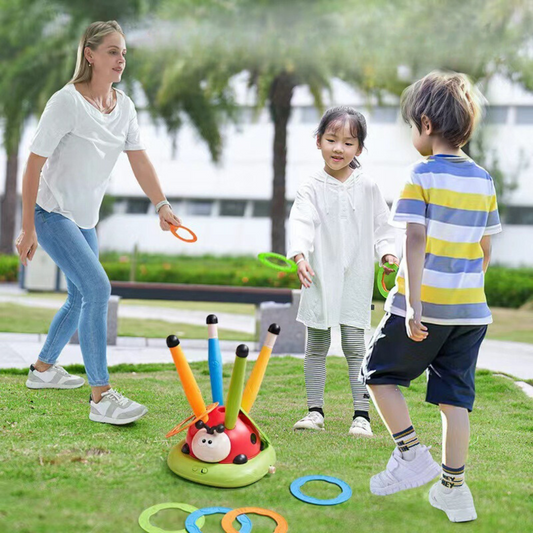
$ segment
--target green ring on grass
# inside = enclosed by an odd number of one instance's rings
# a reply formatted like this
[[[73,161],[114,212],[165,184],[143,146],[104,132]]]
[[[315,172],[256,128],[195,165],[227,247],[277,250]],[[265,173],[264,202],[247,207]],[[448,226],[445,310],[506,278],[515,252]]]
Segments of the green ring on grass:
[[[284,272],[290,273],[297,272],[298,268],[297,264],[293,261],[280,254],[269,252],[258,254],[258,258],[261,263],[265,266]],[[286,266],[276,264],[271,262],[270,259],[277,259],[285,262]]]
[[[170,509],[178,509],[189,513],[193,513],[199,509],[186,503],[163,503],[151,507],[143,511],[139,517],[138,521],[141,528],[147,533],[188,533],[185,528],[178,530],[164,530],[150,523],[150,518],[161,510]],[[201,515],[196,522],[196,524],[200,529],[205,523],[205,517]]]
[[[389,292],[385,284],[385,274],[383,266],[379,268],[377,275],[377,286],[378,290],[383,297],[387,299]],[[393,263],[384,263],[385,267],[392,268],[397,274],[399,266]]]

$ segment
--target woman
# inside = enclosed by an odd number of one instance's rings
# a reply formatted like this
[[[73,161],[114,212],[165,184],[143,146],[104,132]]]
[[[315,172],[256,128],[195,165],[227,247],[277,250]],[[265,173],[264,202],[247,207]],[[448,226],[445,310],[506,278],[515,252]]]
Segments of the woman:
[[[86,30],[79,44],[76,68],[72,80],[48,101],[30,148],[30,153],[24,175],[22,196],[23,206],[22,230],[15,244],[23,266],[32,259],[39,243],[67,277],[68,298],[52,321],[47,338],[36,363],[30,367],[26,385],[31,389],[54,388],[76,388],[83,385],[84,379],[69,374],[55,362],[77,328],[91,394],[89,418],[94,421],[120,425],[136,421],[148,411],[145,407],[124,397],[110,386],[106,359],[107,309],[111,283],[98,259],[96,227],[100,207],[112,168],[121,152],[126,151],[135,176],[144,192],[156,207],[162,229],[168,231],[170,224],[179,225],[181,220],[175,216],[161,189],[158,178],[141,142],[134,103],[122,92],[112,87],[114,83],[120,82],[126,63],[125,34],[115,21],[93,23]]]

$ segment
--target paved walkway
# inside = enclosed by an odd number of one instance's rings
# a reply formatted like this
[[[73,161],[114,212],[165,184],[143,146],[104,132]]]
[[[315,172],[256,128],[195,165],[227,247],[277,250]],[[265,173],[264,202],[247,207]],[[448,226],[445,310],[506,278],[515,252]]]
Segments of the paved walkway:
[[[529,344],[494,340],[485,340],[482,346],[478,362],[478,368],[509,374],[521,380],[533,380],[533,345]],[[137,364],[144,363],[167,363],[172,361],[164,339],[151,339],[124,337],[118,337],[117,346],[108,346],[108,362],[110,366],[125,363]],[[23,368],[34,362],[46,339],[47,335],[0,333],[0,368]],[[161,307],[122,305],[119,308],[119,316],[142,319],[159,319],[171,322],[201,325],[205,325],[206,311],[177,310]],[[21,298],[22,291],[15,286],[3,285],[0,288],[0,302],[9,302],[36,307],[59,308],[62,304],[61,300],[41,298]],[[218,313],[220,328],[249,333],[255,332],[255,317],[228,313]],[[189,361],[207,360],[207,340],[182,340],[182,347]],[[82,357],[79,345],[66,345],[59,362],[64,365],[82,363]],[[220,341],[223,362],[230,362],[234,360],[237,341]],[[333,328],[331,354],[341,354],[340,335]],[[249,342],[251,360],[256,359],[260,348],[257,343]],[[523,388],[533,394],[533,387],[527,385]],[[289,354],[301,358],[304,354]]]
[[[176,309],[168,307],[158,307],[126,304],[122,301],[118,307],[118,317],[124,318],[163,320],[169,322],[196,325],[205,325],[208,312],[198,310]],[[227,329],[251,334],[255,333],[256,323],[256,316],[216,312],[219,323],[219,328]],[[52,298],[30,297],[23,297],[19,294],[6,294],[0,290],[0,303],[13,303],[19,305],[36,308],[41,308],[57,310],[63,305],[64,300]]]

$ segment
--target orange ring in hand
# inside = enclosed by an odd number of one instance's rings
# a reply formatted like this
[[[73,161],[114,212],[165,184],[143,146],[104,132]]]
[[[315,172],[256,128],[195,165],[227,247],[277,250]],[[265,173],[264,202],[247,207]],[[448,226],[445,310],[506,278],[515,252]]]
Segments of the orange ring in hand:
[[[190,229],[186,227],[181,225],[179,226],[170,225],[171,232],[179,239],[185,242],[189,243],[193,243],[197,241],[197,237],[195,233]],[[178,229],[182,229],[186,231],[191,235],[191,239],[187,239],[182,237],[178,234]]]
[[[223,530],[227,533],[238,533],[236,529],[233,528],[232,523],[239,515],[246,514],[256,514],[272,518],[277,524],[273,533],[284,533],[288,532],[288,524],[284,517],[277,513],[271,510],[257,507],[244,507],[242,508],[235,509],[224,516],[221,523]]]
[[[204,412],[199,416],[192,415],[186,419],[176,426],[166,434],[166,438],[169,438],[188,428],[194,424],[199,420],[203,419],[205,417],[218,407],[219,403],[213,403],[208,406]]]

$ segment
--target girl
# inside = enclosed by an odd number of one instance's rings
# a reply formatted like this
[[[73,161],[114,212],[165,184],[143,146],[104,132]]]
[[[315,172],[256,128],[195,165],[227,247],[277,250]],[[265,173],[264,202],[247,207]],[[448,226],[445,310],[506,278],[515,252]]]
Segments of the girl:
[[[91,389],[89,418],[94,421],[120,425],[136,421],[148,411],[145,407],[124,397],[110,386],[106,358],[107,305],[110,294],[110,283],[98,257],[96,227],[100,207],[111,171],[120,153],[126,151],[133,171],[142,189],[156,207],[162,230],[169,230],[169,224],[180,225],[180,220],[174,214],[161,189],[157,176],[141,141],[134,104],[123,92],[114,88],[112,84],[120,82],[126,63],[125,34],[115,21],[93,23],[86,30],[79,44],[75,73],[69,83],[51,97],[41,118],[31,146],[23,181],[23,211],[22,230],[15,244],[23,266],[32,259],[39,242],[67,277],[68,298],[52,321],[46,341],[35,364],[30,367],[26,384],[31,389],[55,388],[62,389],[76,388],[83,385],[84,379],[69,374],[61,367],[55,364],[62,350],[77,328],[87,376]]]
[[[323,116],[316,132],[316,143],[324,158],[325,166],[301,186],[290,214],[289,249],[288,256],[297,261],[299,278],[304,287],[297,319],[307,325],[307,343],[304,368],[309,413],[294,425],[294,429],[324,430],[323,400],[326,372],[326,357],[330,344],[330,327],[340,325],[343,351],[348,363],[354,410],[353,420],[349,432],[353,435],[372,436],[368,412],[369,396],[363,384],[358,381],[361,364],[365,351],[364,330],[370,328],[370,315],[374,269],[374,256],[382,262],[399,263],[394,254],[395,231],[388,223],[389,210],[376,184],[363,173],[357,158],[362,152],[367,131],[366,122],[362,114],[350,107],[341,106],[330,109]]]

